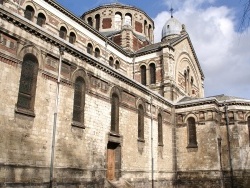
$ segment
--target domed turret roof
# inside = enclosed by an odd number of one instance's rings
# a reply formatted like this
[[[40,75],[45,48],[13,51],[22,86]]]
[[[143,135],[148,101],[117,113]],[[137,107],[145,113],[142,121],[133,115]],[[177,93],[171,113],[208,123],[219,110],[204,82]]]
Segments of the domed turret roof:
[[[180,33],[182,30],[182,25],[178,20],[171,16],[171,18],[167,21],[163,27],[162,32],[162,39],[167,38],[165,37],[171,36],[180,35]]]

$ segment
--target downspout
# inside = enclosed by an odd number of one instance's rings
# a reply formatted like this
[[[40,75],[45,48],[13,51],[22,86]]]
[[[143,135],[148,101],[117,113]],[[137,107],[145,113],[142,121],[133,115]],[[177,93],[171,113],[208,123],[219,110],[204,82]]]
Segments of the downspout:
[[[59,61],[58,74],[57,83],[56,98],[54,116],[53,130],[52,135],[52,141],[51,156],[50,173],[50,188],[54,187],[53,186],[54,176],[54,164],[55,146],[55,142],[56,132],[57,122],[58,110],[59,98],[60,80],[62,60],[62,56],[64,51],[64,49],[63,47],[59,47]]]
[[[225,187],[224,182],[224,177],[223,173],[222,164],[221,155],[222,157],[221,148],[221,142],[222,140],[220,136],[219,135],[217,139],[218,147],[219,161],[220,168],[220,172],[221,186],[223,188]]]
[[[151,95],[150,113],[151,115],[151,172],[152,184],[152,188],[154,188],[154,159],[153,144],[153,122],[152,107],[152,102],[153,100]]]
[[[233,180],[233,170],[232,165],[231,150],[230,142],[229,127],[228,112],[228,106],[224,103],[225,116],[226,120],[226,125],[227,137],[228,153],[229,164],[230,170],[230,187],[233,188],[234,183]]]

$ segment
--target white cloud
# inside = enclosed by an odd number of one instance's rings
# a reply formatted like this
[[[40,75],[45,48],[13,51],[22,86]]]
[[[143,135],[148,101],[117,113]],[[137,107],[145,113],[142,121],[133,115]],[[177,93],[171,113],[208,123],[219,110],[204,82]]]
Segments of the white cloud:
[[[205,75],[205,92],[206,96],[221,94],[236,96],[250,99],[250,72],[249,74],[250,66],[250,55],[249,51],[250,47],[250,33],[246,31],[243,33],[238,33],[235,29],[235,22],[234,11],[225,6],[216,7],[211,4],[204,9],[203,3],[213,3],[214,0],[207,1],[203,0],[191,0],[181,1],[179,0],[174,2],[180,3],[179,10],[173,16],[186,25],[186,29],[189,34]],[[155,40],[160,42],[162,28],[165,23],[170,17],[170,12],[160,12],[154,20],[155,22]]]

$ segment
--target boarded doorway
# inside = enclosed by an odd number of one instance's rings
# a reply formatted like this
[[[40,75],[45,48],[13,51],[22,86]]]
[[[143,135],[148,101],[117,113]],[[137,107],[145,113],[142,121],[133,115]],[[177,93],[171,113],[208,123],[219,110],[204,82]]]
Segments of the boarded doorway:
[[[107,146],[107,179],[110,180],[118,180],[121,176],[121,171],[120,173],[121,165],[121,148],[119,144],[117,143],[109,142]]]

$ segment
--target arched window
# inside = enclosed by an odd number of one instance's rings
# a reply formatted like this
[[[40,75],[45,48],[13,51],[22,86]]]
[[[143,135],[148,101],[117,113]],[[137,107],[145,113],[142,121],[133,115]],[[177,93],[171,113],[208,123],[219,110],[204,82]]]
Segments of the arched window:
[[[119,133],[119,98],[117,94],[115,93],[112,94],[111,103],[111,131],[117,133]]]
[[[95,57],[98,58],[100,57],[100,52],[99,48],[95,48]]]
[[[146,67],[147,66],[143,65],[140,67],[141,77],[141,84],[146,85]]]
[[[84,79],[82,77],[78,76],[75,81],[74,88],[74,98],[73,115],[73,123],[76,124],[76,125],[80,123],[82,126],[84,123],[84,114],[85,98],[85,94],[86,90],[85,83]]]
[[[154,62],[153,64],[152,62],[149,66],[150,70],[150,84],[155,84],[156,82],[156,70]]]
[[[147,37],[147,21],[145,19],[144,24],[144,33]]]
[[[187,91],[187,71],[185,69],[184,74],[184,89],[186,93]]]
[[[120,65],[119,61],[117,59],[115,62],[115,69],[119,69]]]
[[[158,117],[158,145],[163,145],[163,135],[162,120],[162,116],[159,112]]]
[[[128,13],[126,14],[125,15],[124,25],[128,25],[131,26],[132,24],[132,15]]]
[[[109,65],[113,67],[114,61],[113,57],[110,57],[109,60]]]
[[[151,38],[151,25],[149,25],[148,30],[148,37],[150,41]]]
[[[250,144],[250,115],[247,120],[248,122],[248,126],[249,138],[249,146]]]
[[[91,17],[88,17],[87,22],[90,26],[93,26],[93,21]]]
[[[25,18],[29,19],[27,20],[32,20],[34,15],[34,11],[35,12],[33,8],[33,7],[28,5],[25,10],[24,14]]]
[[[115,30],[120,30],[121,29],[122,21],[122,14],[118,12],[115,14]]]
[[[138,107],[138,137],[139,139],[144,140],[144,109],[141,103]]]
[[[187,122],[188,136],[188,147],[193,148],[197,147],[197,143],[196,130],[195,119],[193,117],[189,117],[191,118],[188,118]]]
[[[34,109],[34,105],[36,89],[37,76],[38,72],[38,61],[36,57],[33,54],[29,53],[24,56],[22,64],[21,76],[20,78],[19,89],[17,105],[18,108],[27,109],[25,110],[33,111]]]
[[[44,14],[43,13],[39,13],[37,19],[37,25],[42,26],[45,24],[46,18]]]
[[[87,53],[88,53],[92,55],[93,53],[93,47],[91,43],[88,43],[87,48]]]
[[[100,16],[98,13],[95,17],[95,26],[96,30],[98,30],[99,32],[100,26]]]
[[[76,40],[76,36],[74,32],[70,32],[69,38],[69,42],[72,44],[74,44]]]
[[[59,37],[63,39],[66,39],[67,33],[67,29],[63,26],[61,26],[59,33]]]

